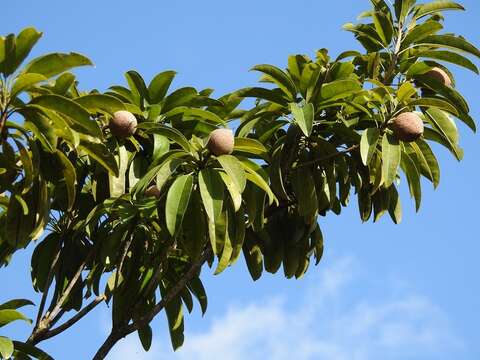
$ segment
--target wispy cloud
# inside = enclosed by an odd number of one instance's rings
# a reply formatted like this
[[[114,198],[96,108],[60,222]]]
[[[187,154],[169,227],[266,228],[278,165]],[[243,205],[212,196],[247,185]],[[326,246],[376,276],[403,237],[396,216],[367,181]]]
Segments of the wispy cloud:
[[[165,351],[169,348],[168,339],[155,338],[150,353],[144,353],[135,336],[131,336],[118,345],[109,359],[113,360],[129,358],[143,360],[157,359],[240,360],[272,359],[276,360],[291,359],[306,360],[313,359],[340,360],[449,359],[464,350],[464,345],[451,330],[445,313],[428,298],[405,290],[391,289],[392,294],[379,298],[367,291],[358,293],[350,291],[361,269],[352,258],[342,258],[329,267],[317,271],[318,275],[308,278],[304,297],[294,299],[277,296],[260,302],[253,302],[246,306],[232,306],[223,314],[218,316],[209,324],[205,324],[205,331],[198,333],[187,333],[184,347],[174,353]]]

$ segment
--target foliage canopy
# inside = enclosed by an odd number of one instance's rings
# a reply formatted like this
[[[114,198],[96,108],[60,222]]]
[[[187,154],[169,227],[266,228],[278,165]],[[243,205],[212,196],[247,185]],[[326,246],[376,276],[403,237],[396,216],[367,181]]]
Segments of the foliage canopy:
[[[475,123],[446,63],[463,67],[479,74],[471,56],[480,58],[480,51],[462,37],[443,32],[443,10],[463,10],[462,6],[448,0],[417,4],[415,0],[396,0],[393,6],[381,0],[371,0],[372,9],[360,15],[361,24],[344,24],[366,51],[346,51],[333,59],[325,48],[317,51],[314,60],[305,55],[290,55],[286,69],[264,64],[252,68],[261,74],[260,82],[268,85],[245,88],[215,99],[211,89],[198,90],[190,86],[170,91],[175,71],[163,71],[147,82],[134,70],[125,73],[127,86],[113,85],[105,92],[80,90],[72,68],[93,65],[87,57],[76,53],[52,53],[23,63],[42,34],[32,27],[0,38],[0,264],[6,266],[17,250],[34,245],[30,271],[34,290],[42,295],[31,337],[24,343],[0,336],[0,358],[49,358],[35,345],[69,328],[101,302],[112,303],[112,333],[94,357],[101,360],[118,340],[136,330],[146,351],[152,341],[151,319],[162,310],[166,312],[173,348],[183,345],[184,311],[192,312],[195,297],[204,313],[207,308],[207,296],[199,276],[205,262],[219,275],[243,254],[250,274],[255,281],[266,271],[274,274],[282,268],[285,278],[301,278],[312,262],[320,263],[324,244],[319,218],[332,212],[339,215],[355,196],[362,221],[377,220],[387,213],[396,224],[402,216],[398,187],[404,178],[418,211],[421,201],[423,177],[437,187],[440,179],[439,164],[429,143],[434,142],[446,147],[458,161],[462,159],[457,124],[459,120],[475,132]],[[401,141],[391,126],[397,115],[414,112],[423,121],[423,135],[413,141]],[[235,129],[234,153],[215,156],[207,148],[210,132],[229,126]],[[138,123],[134,134],[124,138],[113,134],[108,125],[118,110],[133,113]],[[33,303],[27,300],[12,300],[0,306],[0,328],[15,320],[28,320],[16,309]],[[247,109],[239,107],[245,98],[254,98],[254,105]],[[446,73],[451,84],[432,74],[439,69]],[[70,310],[75,315],[57,326]]]

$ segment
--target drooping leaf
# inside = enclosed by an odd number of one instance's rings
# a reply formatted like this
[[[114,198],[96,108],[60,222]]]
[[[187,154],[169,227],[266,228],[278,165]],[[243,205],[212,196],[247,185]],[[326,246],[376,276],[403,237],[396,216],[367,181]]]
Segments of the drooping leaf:
[[[393,136],[388,134],[384,134],[382,141],[382,179],[386,188],[390,187],[392,185],[396,178],[398,166],[400,165],[401,155],[401,148],[397,139]]]
[[[417,19],[430,15],[434,13],[446,10],[465,10],[465,8],[461,5],[452,1],[446,0],[438,0],[423,4],[421,4],[416,6],[414,12],[414,17]]]
[[[295,103],[290,103],[290,109],[292,113],[294,119],[304,134],[305,136],[309,137],[312,131],[314,119],[314,108],[313,104],[309,103],[302,107]]]
[[[181,226],[189,201],[193,186],[193,177],[192,173],[187,175],[182,175],[175,179],[167,194],[165,215],[167,228],[171,236],[173,236],[177,233]]]
[[[378,128],[368,128],[363,132],[360,143],[360,152],[363,164],[368,165],[372,157],[376,150],[379,136],[380,132]]]
[[[295,85],[290,77],[282,70],[274,66],[264,64],[255,66],[250,70],[256,70],[268,75],[268,79],[277,85],[288,97],[291,101],[295,101],[297,91]]]
[[[240,193],[244,191],[246,184],[246,179],[245,172],[240,161],[235,157],[231,155],[221,155],[216,158],[217,160],[236,186]]]
[[[116,111],[125,110],[125,105],[121,101],[114,97],[110,95],[100,94],[90,94],[75,98],[75,102],[76,102],[86,109],[93,113],[95,113],[99,111],[109,113],[107,114],[113,115]]]

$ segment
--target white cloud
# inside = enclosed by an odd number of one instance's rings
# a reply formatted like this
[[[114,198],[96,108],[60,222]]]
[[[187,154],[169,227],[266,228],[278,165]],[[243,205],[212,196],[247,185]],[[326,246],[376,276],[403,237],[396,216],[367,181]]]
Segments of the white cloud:
[[[446,315],[428,298],[404,291],[400,296],[397,289],[390,289],[396,297],[374,298],[367,292],[359,294],[349,291],[361,269],[352,258],[344,258],[335,262],[331,267],[318,270],[316,276],[308,278],[304,296],[300,299],[278,297],[259,302],[254,302],[244,307],[232,306],[222,315],[214,319],[202,333],[187,333],[185,345],[175,353],[170,352],[168,340],[156,338],[150,352],[144,353],[135,335],[118,344],[110,356],[109,360],[128,359],[148,360],[152,359],[241,360],[272,359],[276,360],[291,359],[301,360],[318,359],[332,360],[419,359],[447,359],[464,350],[464,345],[450,329]]]

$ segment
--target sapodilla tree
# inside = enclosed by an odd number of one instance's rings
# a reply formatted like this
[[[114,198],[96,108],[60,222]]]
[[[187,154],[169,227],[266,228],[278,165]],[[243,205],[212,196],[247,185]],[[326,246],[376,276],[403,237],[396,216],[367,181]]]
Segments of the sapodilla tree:
[[[373,8],[362,15],[362,24],[345,24],[364,48],[364,52],[346,51],[332,59],[325,48],[317,51],[313,59],[305,55],[290,55],[286,69],[264,64],[254,67],[268,87],[253,86],[213,99],[212,90],[187,87],[169,91],[176,72],[161,72],[148,83],[134,70],[125,73],[127,86],[112,85],[105,93],[81,91],[70,68],[92,64],[86,57],[76,53],[44,55],[22,65],[41,34],[32,28],[0,38],[0,169],[0,264],[7,266],[17,250],[34,245],[31,261],[32,286],[40,297],[31,335],[24,343],[1,337],[0,353],[3,358],[16,357],[46,358],[36,346],[74,325],[99,304],[108,303],[112,316],[112,331],[93,357],[102,360],[120,339],[136,331],[146,351],[150,348],[153,330],[150,322],[160,311],[165,310],[173,348],[183,345],[184,313],[193,311],[193,297],[205,313],[208,298],[199,275],[207,264],[219,275],[242,256],[254,281],[265,271],[275,273],[282,269],[285,278],[301,278],[313,262],[321,261],[324,244],[318,218],[333,213],[338,215],[356,197],[361,220],[377,220],[387,212],[396,224],[402,219],[397,180],[404,174],[417,210],[420,206],[422,176],[438,187],[440,170],[431,142],[442,144],[459,160],[463,157],[455,121],[459,120],[475,131],[467,102],[454,87],[454,78],[445,62],[479,72],[469,55],[480,58],[480,51],[463,38],[443,32],[443,10],[463,10],[463,6],[447,0],[418,4],[413,0],[398,0],[391,6],[382,0],[372,0]],[[1,306],[17,319],[23,318],[16,309],[31,302],[15,299]],[[254,107],[239,107],[244,98],[254,98]],[[432,74],[444,69],[452,83]],[[0,309],[0,322],[7,323],[6,316]],[[235,128],[234,137],[227,128]]]

